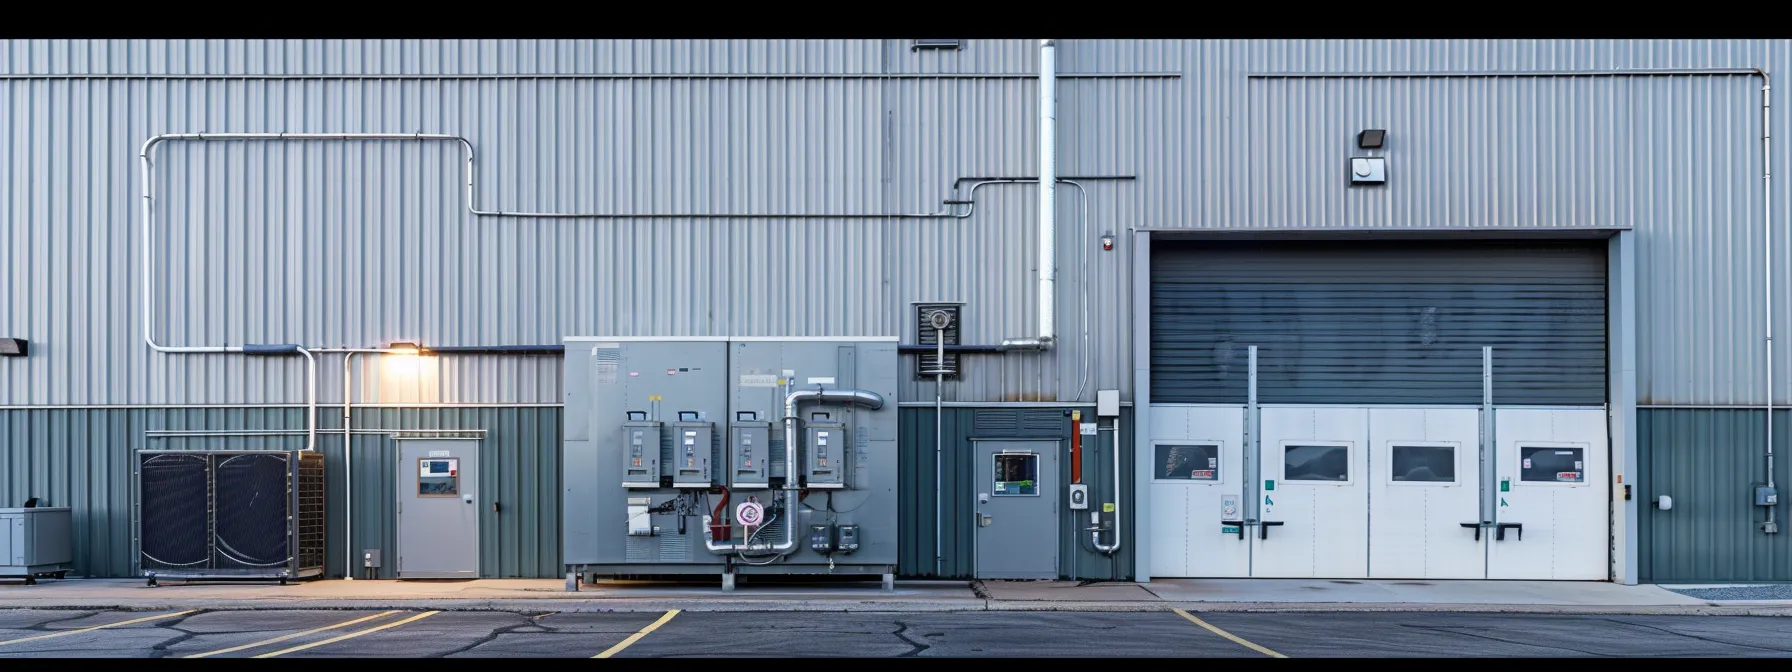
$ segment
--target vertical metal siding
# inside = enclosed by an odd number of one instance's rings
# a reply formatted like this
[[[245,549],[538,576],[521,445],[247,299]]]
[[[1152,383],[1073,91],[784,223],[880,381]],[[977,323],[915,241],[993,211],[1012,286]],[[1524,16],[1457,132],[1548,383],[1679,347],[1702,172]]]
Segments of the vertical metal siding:
[[[1259,399],[1265,403],[1419,403],[1480,404],[1483,396],[1482,347],[1493,346],[1495,403],[1599,405],[1606,403],[1606,307],[1604,242],[1519,243],[1490,241],[1331,243],[1166,243],[1153,245],[1151,400],[1168,403],[1237,403],[1247,395],[1247,347],[1259,346]]]
[[[970,579],[974,577],[976,468],[971,438],[1042,438],[1063,440],[1064,456],[1059,459],[1060,483],[1068,483],[1071,470],[1067,454],[1072,427],[1065,408],[1000,409],[996,408],[944,408],[942,431],[947,447],[943,454],[941,511],[945,551],[942,565],[935,563],[935,414],[932,408],[903,408],[900,413],[900,443],[899,574],[908,578]],[[1131,509],[1133,482],[1123,477],[1121,499],[1122,548],[1112,557],[1094,551],[1083,528],[1088,527],[1087,512],[1060,508],[1059,571],[1063,578],[1122,580],[1133,579],[1135,514]],[[1089,484],[1093,501],[1112,501],[1112,433],[1104,429],[1096,441],[1086,437],[1083,444],[1084,483]],[[1121,409],[1122,473],[1132,473],[1132,411]],[[1084,410],[1083,422],[1095,422],[1089,410]]]
[[[287,403],[302,398],[297,360],[151,356],[138,340],[136,149],[145,137],[163,131],[420,130],[467,133],[481,150],[481,198],[497,207],[624,208],[663,212],[729,207],[849,207],[877,211],[934,210],[957,175],[1033,173],[1034,82],[1023,80],[529,79],[563,73],[765,74],[1028,73],[1037,67],[1035,40],[968,40],[960,52],[916,52],[898,40],[18,40],[0,41],[0,74],[155,75],[158,79],[7,79],[0,86],[0,214],[12,225],[0,237],[2,330],[34,341],[34,357],[0,362],[0,404]],[[1757,67],[1792,72],[1786,40],[1061,40],[1064,72],[1181,71],[1182,80],[1065,79],[1060,90],[1062,171],[1138,174],[1137,183],[1092,183],[1089,231],[1066,189],[1060,214],[1060,348],[1050,354],[971,358],[972,373],[950,393],[957,400],[1066,399],[1128,384],[1122,306],[1125,253],[1090,253],[1088,320],[1080,304],[1081,258],[1099,232],[1129,228],[1635,226],[1642,270],[1639,378],[1643,403],[1740,405],[1764,402],[1759,283],[1771,267],[1778,296],[1792,295],[1792,235],[1779,237],[1762,267],[1758,88],[1752,77],[1263,80],[1245,74],[1284,71],[1435,71]],[[166,147],[161,159],[160,303],[165,341],[267,339],[361,346],[408,336],[446,344],[551,342],[573,333],[907,334],[907,301],[965,299],[980,339],[1026,334],[1032,327],[1032,185],[989,187],[969,221],[473,221],[461,211],[452,146],[340,144]],[[559,367],[546,359],[459,357],[442,360],[426,380],[366,390],[369,400],[412,403],[557,401]],[[1362,124],[1388,127],[1391,185],[1381,190],[1345,190],[1338,173]],[[1792,404],[1792,339],[1778,339],[1775,401]],[[186,75],[320,76],[324,79],[193,80]],[[1792,334],[1792,311],[1781,311],[1775,331]],[[1792,115],[1780,113],[1775,129],[1792,138]],[[920,383],[903,387],[904,398],[926,397]],[[340,79],[396,74],[418,80]]]
[[[1789,507],[1783,494],[1792,482],[1792,434],[1776,429],[1774,440],[1776,459],[1775,479],[1782,495],[1776,514],[1782,526],[1780,534],[1766,535],[1758,528],[1766,509],[1753,505],[1753,486],[1765,484],[1764,435],[1765,412],[1756,410],[1698,409],[1642,409],[1638,419],[1638,458],[1643,470],[1635,495],[1639,501],[1639,581],[1661,583],[1792,582],[1792,537],[1786,531]],[[1792,411],[1775,411],[1775,428],[1792,427]],[[1673,498],[1673,509],[1661,512],[1652,501],[1662,494]]]
[[[130,577],[132,562],[132,451],[148,447],[172,449],[302,449],[305,436],[145,438],[145,429],[200,430],[303,429],[305,410],[286,408],[203,409],[100,409],[0,410],[0,505],[17,506],[31,496],[43,497],[47,505],[74,507],[75,574],[100,577]],[[527,408],[399,408],[359,409],[354,419],[358,429],[483,429],[481,490],[487,505],[480,510],[482,576],[535,578],[560,577],[559,472],[560,408]],[[356,434],[354,549],[381,548],[386,559],[381,578],[394,577],[396,446],[384,435]],[[327,575],[342,574],[345,488],[341,434],[319,437],[319,448],[326,456],[328,534]],[[325,428],[340,428],[340,415],[325,413]],[[489,506],[494,496],[502,508],[494,513]]]

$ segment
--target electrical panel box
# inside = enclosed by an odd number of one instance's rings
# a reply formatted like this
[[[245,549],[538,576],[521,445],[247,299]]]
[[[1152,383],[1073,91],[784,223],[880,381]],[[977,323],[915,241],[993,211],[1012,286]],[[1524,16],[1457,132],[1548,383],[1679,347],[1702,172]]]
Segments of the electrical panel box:
[[[826,524],[809,525],[811,550],[825,555],[834,552],[835,540],[834,536],[835,526]]]
[[[1754,505],[1768,507],[1777,506],[1777,492],[1774,487],[1758,486],[1755,489],[1755,498]]]
[[[697,488],[706,489],[713,486],[711,467],[715,444],[713,422],[700,420],[697,412],[679,412],[680,420],[673,425],[674,439],[672,472],[673,487],[682,489]]]
[[[833,420],[827,412],[815,412],[805,426],[805,484],[808,489],[837,489],[849,487],[851,445],[847,438],[847,429],[844,423]]]
[[[363,564],[364,568],[381,568],[382,564],[381,549],[364,549],[363,556]]]
[[[623,459],[623,487],[636,489],[661,487],[661,467],[660,462],[662,442],[662,422],[645,420],[645,412],[629,412],[630,422],[623,424],[623,444],[620,451]]]
[[[734,489],[769,488],[770,463],[769,455],[771,423],[759,419],[756,413],[749,411],[736,413],[736,418],[730,427],[730,455],[729,486]]]
[[[628,536],[649,536],[653,535],[652,519],[650,513],[651,497],[630,497],[627,502]]]
[[[834,547],[839,553],[852,554],[860,549],[860,524],[842,524],[837,527],[837,539]]]

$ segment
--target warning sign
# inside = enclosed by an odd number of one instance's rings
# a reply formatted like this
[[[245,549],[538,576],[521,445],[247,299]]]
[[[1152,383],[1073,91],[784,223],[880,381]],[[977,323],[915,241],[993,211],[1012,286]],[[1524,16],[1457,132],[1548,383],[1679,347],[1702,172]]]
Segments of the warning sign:
[[[1557,472],[1558,481],[1567,482],[1577,482],[1581,480],[1581,472],[1572,471]]]
[[[1191,472],[1191,478],[1197,480],[1213,480],[1215,471],[1210,469],[1208,470],[1196,470]]]
[[[763,521],[763,506],[756,502],[744,502],[737,507],[736,514],[737,520],[744,526],[752,527],[760,525]]]

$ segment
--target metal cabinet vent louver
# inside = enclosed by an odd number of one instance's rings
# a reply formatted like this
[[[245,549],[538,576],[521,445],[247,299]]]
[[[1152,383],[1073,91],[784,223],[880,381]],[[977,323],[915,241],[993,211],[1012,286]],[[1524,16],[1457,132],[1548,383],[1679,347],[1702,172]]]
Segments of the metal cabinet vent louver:
[[[322,575],[325,555],[325,479],[322,453],[303,451],[138,451],[136,517],[139,572],[154,584],[158,578],[189,579],[259,579],[284,581]]]
[[[959,345],[962,331],[962,303],[916,303],[915,308],[915,344],[936,348],[942,335],[946,346]],[[933,379],[938,371],[943,371],[945,377],[956,378],[960,372],[960,353],[946,352],[943,356],[930,352],[918,355],[916,374],[919,379]],[[933,326],[936,313],[944,313],[946,324],[943,334]]]

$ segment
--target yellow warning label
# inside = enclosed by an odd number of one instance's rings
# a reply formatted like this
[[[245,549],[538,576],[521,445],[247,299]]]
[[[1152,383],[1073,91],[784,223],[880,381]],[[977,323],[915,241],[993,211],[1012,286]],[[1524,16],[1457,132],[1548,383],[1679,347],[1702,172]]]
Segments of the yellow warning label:
[[[787,380],[783,378],[779,378],[777,382],[778,385],[784,385],[789,384]]]
[[[1103,513],[1111,513],[1115,511],[1115,503],[1103,503]]]

